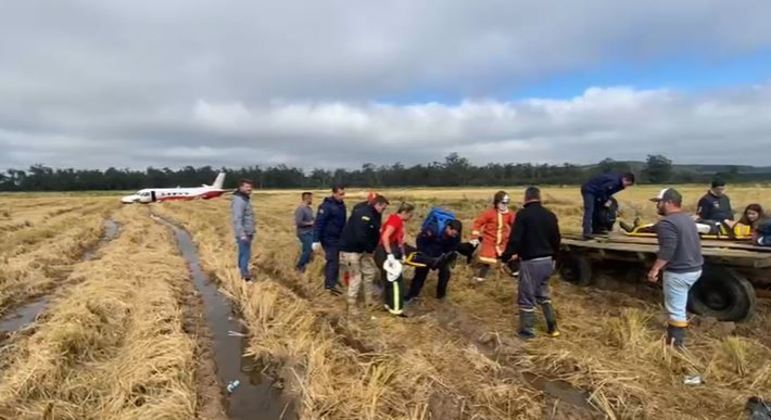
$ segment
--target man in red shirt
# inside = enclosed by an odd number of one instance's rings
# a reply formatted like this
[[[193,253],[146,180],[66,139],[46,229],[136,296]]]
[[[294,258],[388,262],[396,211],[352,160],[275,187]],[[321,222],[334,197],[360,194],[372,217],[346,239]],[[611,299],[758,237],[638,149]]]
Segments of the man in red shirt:
[[[404,242],[405,236],[405,231],[404,224],[411,219],[414,211],[414,205],[402,202],[399,207],[396,214],[392,214],[383,225],[381,231],[380,245],[376,253],[377,264],[381,270],[381,276],[384,282],[385,295],[385,307],[392,315],[403,316],[404,296],[403,276],[400,274],[393,280],[389,279],[383,265],[395,262],[403,263],[406,255]]]

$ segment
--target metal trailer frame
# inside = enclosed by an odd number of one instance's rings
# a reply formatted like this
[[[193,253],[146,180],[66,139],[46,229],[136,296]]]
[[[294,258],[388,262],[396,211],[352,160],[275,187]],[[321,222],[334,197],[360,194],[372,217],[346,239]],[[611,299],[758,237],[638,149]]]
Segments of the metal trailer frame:
[[[750,318],[755,310],[756,298],[761,297],[766,298],[771,297],[771,248],[758,247],[743,243],[720,240],[702,239],[702,251],[705,261],[704,274],[692,289],[689,298],[689,308],[692,312],[728,321],[742,321]],[[658,245],[655,237],[636,237],[617,232],[613,232],[607,235],[586,240],[578,236],[566,235],[562,241],[560,258],[560,273],[565,280],[584,286],[592,284],[592,265],[605,261],[615,261],[648,267],[655,261]]]

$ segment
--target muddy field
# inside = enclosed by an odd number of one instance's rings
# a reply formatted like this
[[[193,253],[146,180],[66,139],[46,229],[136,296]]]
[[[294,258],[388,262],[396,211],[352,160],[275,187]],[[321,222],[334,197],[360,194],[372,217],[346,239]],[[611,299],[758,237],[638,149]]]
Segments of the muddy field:
[[[738,326],[695,316],[686,353],[673,352],[663,344],[665,321],[659,289],[625,281],[618,274],[603,273],[602,287],[581,288],[554,278],[551,284],[563,336],[523,342],[516,338],[516,281],[497,272],[485,284],[473,285],[471,268],[462,262],[455,267],[447,301],[434,300],[435,276],[430,276],[420,301],[408,307],[410,318],[392,318],[384,311],[371,311],[355,318],[347,317],[344,298],[323,293],[322,258],[318,255],[304,276],[293,270],[298,249],[291,218],[300,193],[258,192],[252,198],[258,224],[253,265],[256,281],[247,287],[239,280],[235,265],[235,245],[229,222],[229,199],[120,207],[116,197],[0,195],[0,418],[261,418],[396,419],[603,418],[744,418],[745,401],[754,395],[771,399],[771,318],[769,301],[759,300],[757,316]],[[485,207],[494,190],[383,190],[393,203],[406,199],[418,205],[417,216],[409,226],[408,237],[411,241],[422,218],[433,204],[447,206],[462,218],[467,236],[473,217]],[[559,215],[563,231],[576,231],[581,217],[580,198],[575,188],[546,188],[545,203]],[[654,206],[645,200],[658,190],[647,186],[619,194],[624,219],[654,219]],[[729,192],[737,210],[754,201],[771,209],[771,188],[735,188]],[[704,188],[682,188],[691,210]],[[704,380],[703,385],[683,385],[684,376],[699,374]],[[348,207],[364,198],[364,191],[348,191]],[[224,388],[237,379],[241,384],[230,393]],[[520,189],[508,189],[517,202]],[[314,207],[325,193],[318,191]]]

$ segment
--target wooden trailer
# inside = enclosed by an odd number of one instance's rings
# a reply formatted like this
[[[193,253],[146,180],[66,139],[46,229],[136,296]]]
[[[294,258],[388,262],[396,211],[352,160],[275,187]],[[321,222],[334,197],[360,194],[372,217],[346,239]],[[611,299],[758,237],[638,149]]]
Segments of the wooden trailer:
[[[771,248],[752,246],[748,244],[721,240],[702,240],[702,253],[705,260],[705,264],[702,276],[691,290],[689,298],[689,310],[697,314],[714,317],[724,321],[742,321],[748,319],[754,312],[757,297],[771,297]],[[563,237],[561,254],[558,259],[560,274],[564,280],[583,286],[591,285],[593,280],[593,267],[600,263],[615,262],[629,265],[629,271],[649,269],[655,260],[658,247],[656,238],[646,237],[634,237],[615,232],[607,236],[586,240],[576,236]]]

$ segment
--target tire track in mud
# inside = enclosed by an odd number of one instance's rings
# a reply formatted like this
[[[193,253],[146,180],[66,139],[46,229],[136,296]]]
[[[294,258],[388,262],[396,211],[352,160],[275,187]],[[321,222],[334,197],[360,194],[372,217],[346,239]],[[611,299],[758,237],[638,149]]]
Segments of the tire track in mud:
[[[461,342],[472,346],[491,362],[500,365],[500,370],[497,374],[503,381],[517,383],[543,393],[547,404],[544,408],[544,418],[555,419],[582,419],[603,417],[589,403],[587,393],[573,387],[565,381],[549,380],[544,377],[519,371],[512,367],[506,366],[503,362],[524,354],[523,343],[517,339],[508,339],[478,327],[479,323],[471,320],[462,309],[448,302],[443,302],[431,312],[409,318],[406,322],[418,324],[427,321],[440,328],[457,342]],[[258,265],[258,269],[269,275],[271,279],[285,287],[299,298],[305,300],[318,316],[327,322],[347,346],[359,352],[362,357],[367,358],[386,349],[356,337],[350,329],[350,321],[334,312],[314,310],[312,303],[313,296],[305,286],[287,279],[283,271],[277,268],[271,269]],[[448,394],[433,399],[433,405],[453,405],[460,408],[459,414],[454,410],[440,410],[442,418],[465,418],[464,401],[458,401]],[[319,295],[314,298],[329,299],[326,295]]]
[[[55,289],[46,293],[41,296],[30,296],[26,303],[16,305],[8,307],[2,318],[0,318],[0,342],[4,336],[9,337],[22,330],[37,319],[47,308],[51,298],[54,295],[65,287],[73,285],[71,283],[57,285]],[[79,260],[69,265],[70,267],[80,263],[93,260],[98,257],[98,251],[108,244],[108,243],[117,238],[120,232],[120,226],[115,220],[109,218],[104,220],[104,227],[102,235],[100,239],[96,244],[85,250]],[[63,274],[57,280],[62,280],[67,276]]]
[[[293,402],[284,396],[251,364],[243,356],[246,336],[241,333],[243,325],[237,312],[229,299],[219,291],[217,282],[211,280],[201,268],[197,249],[190,234],[178,224],[151,212],[151,218],[169,228],[174,236],[179,250],[188,265],[189,273],[195,292],[188,293],[186,308],[190,331],[195,335],[200,348],[198,355],[202,361],[199,367],[199,394],[204,412],[200,414],[207,418],[223,416],[232,419],[249,419],[258,416],[268,418],[295,418]],[[225,385],[237,379],[240,384],[231,392],[223,390]],[[222,404],[217,405],[217,398]]]

